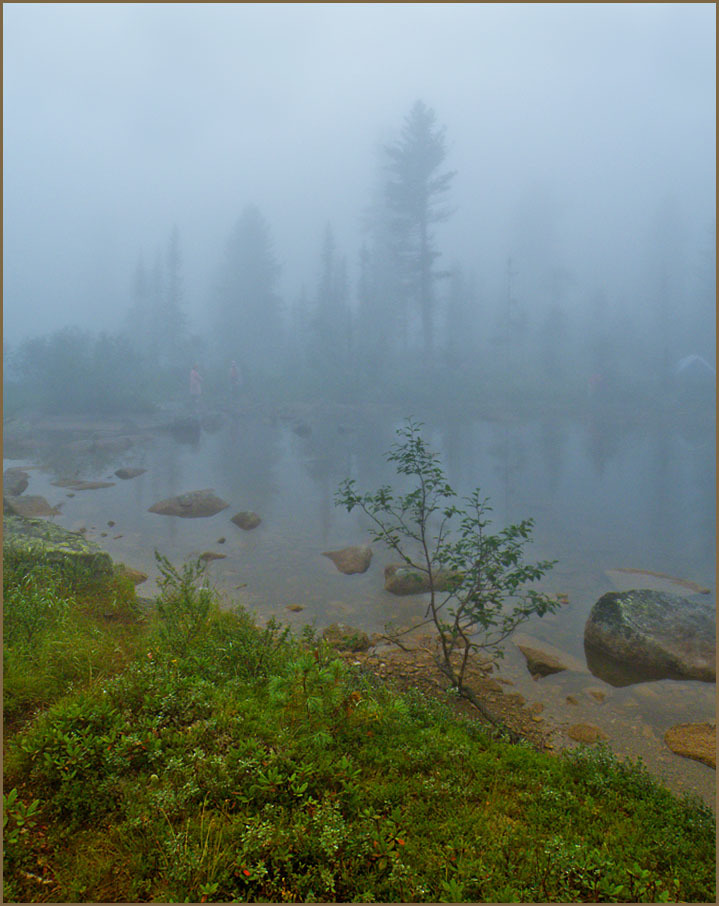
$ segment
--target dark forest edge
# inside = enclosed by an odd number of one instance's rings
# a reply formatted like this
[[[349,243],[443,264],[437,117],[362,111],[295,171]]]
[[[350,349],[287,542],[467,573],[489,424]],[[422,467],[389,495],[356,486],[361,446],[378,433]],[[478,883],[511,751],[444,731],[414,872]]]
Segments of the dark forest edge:
[[[333,370],[320,360],[312,367],[289,362],[284,367],[244,374],[239,391],[233,396],[223,364],[204,368],[203,403],[208,409],[265,408],[309,401],[349,404],[389,404],[400,410],[437,411],[494,418],[544,415],[580,418],[593,417],[671,415],[713,422],[715,418],[715,389],[713,381],[677,381],[669,375],[663,382],[643,380],[620,371],[606,372],[599,384],[592,383],[592,376],[580,371],[551,379],[529,358],[510,372],[478,360],[459,369],[448,359],[429,365],[422,361],[389,362],[371,374],[345,367]],[[66,328],[5,349],[3,391],[4,417],[7,422],[35,414],[82,415],[96,416],[155,412],[167,407],[191,407],[187,387],[191,349],[173,365],[161,365],[139,352],[123,334],[93,333],[76,328]]]
[[[603,748],[580,749],[555,757],[512,742],[479,722],[455,717],[450,700],[436,702],[418,694],[402,694],[346,665],[309,626],[297,637],[275,621],[261,627],[244,610],[221,611],[198,562],[176,567],[160,556],[161,594],[153,607],[140,608],[131,583],[117,576],[101,583],[59,576],[43,566],[4,569],[4,901],[57,901],[502,902],[715,901],[715,822],[711,810],[692,797],[676,797],[652,779],[641,763],[621,762]]]

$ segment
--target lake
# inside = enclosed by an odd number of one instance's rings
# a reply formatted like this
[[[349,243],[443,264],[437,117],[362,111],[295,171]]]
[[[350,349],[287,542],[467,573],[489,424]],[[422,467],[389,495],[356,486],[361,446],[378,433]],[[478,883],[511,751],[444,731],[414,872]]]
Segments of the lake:
[[[398,558],[378,548],[366,574],[343,576],[322,552],[368,541],[366,518],[333,505],[338,484],[349,476],[363,491],[398,482],[385,456],[402,421],[385,410],[309,407],[286,418],[249,412],[224,418],[195,435],[179,439],[171,433],[137,430],[132,447],[118,454],[76,442],[45,450],[38,460],[5,460],[5,467],[35,464],[26,494],[40,494],[63,508],[54,521],[68,528],[82,528],[116,559],[146,572],[151,578],[137,589],[144,596],[156,591],[155,549],[176,563],[208,551],[225,555],[208,565],[208,575],[228,606],[235,600],[265,619],[273,615],[297,628],[314,621],[318,629],[338,620],[372,633],[391,621],[404,626],[424,611],[423,597],[396,597],[383,590],[383,568]],[[525,633],[570,654],[585,664],[582,629],[592,605],[603,593],[616,589],[607,571],[622,569],[648,570],[695,581],[715,592],[715,425],[675,417],[653,418],[588,416],[580,422],[555,417],[521,421],[425,417],[424,436],[440,454],[449,482],[462,496],[478,485],[492,504],[495,529],[530,516],[536,521],[529,559],[557,559],[557,565],[541,584],[544,590],[569,597],[560,612],[522,627]],[[676,723],[715,721],[715,685],[663,680],[614,688],[586,671],[567,671],[533,682],[518,648],[510,643],[500,671],[529,702],[542,701],[545,717],[561,726],[586,721],[606,731],[615,750],[643,758],[676,789],[690,789],[714,803],[714,770],[670,753],[662,734]],[[211,488],[231,506],[211,518],[181,519],[147,512],[158,500],[200,488]],[[74,492],[51,483],[67,477],[115,480],[114,487]],[[238,510],[256,510],[263,522],[248,532],[229,521]],[[126,482],[113,477],[119,466],[142,467],[147,472]]]

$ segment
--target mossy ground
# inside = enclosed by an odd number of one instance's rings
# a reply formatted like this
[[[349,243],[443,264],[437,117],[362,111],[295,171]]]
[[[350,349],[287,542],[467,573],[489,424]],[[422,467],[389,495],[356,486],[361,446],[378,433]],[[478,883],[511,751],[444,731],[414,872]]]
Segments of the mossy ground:
[[[715,826],[712,812],[695,800],[679,799],[658,785],[640,765],[619,762],[604,749],[582,749],[556,757],[504,740],[474,720],[457,718],[449,704],[417,693],[400,694],[345,664],[309,629],[297,639],[280,625],[257,626],[244,611],[220,612],[210,593],[198,587],[199,565],[175,569],[165,562],[163,592],[157,611],[142,619],[130,584],[116,578],[102,587],[71,585],[45,571],[5,572],[5,696],[7,727],[5,770],[4,889],[5,901],[40,901],[501,902],[715,901]]]

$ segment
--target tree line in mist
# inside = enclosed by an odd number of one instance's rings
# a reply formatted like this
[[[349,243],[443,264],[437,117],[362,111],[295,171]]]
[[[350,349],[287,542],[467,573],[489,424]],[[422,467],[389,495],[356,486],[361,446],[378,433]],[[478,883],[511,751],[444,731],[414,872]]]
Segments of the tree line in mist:
[[[672,298],[669,253],[656,274],[646,274],[657,303],[644,312],[609,298],[602,289],[579,285],[570,268],[549,260],[536,276],[534,298],[522,298],[516,291],[516,266],[512,259],[494,263],[503,273],[504,290],[490,297],[482,291],[482,275],[441,248],[441,226],[453,216],[455,172],[448,168],[446,135],[433,110],[417,100],[393,140],[379,151],[376,181],[364,217],[363,243],[352,261],[338,245],[330,223],[318,243],[315,286],[298,288],[295,299],[283,299],[278,289],[281,266],[273,241],[272,227],[256,204],[245,205],[220,252],[200,324],[191,325],[183,285],[183,257],[180,233],[175,227],[153,261],[138,260],[122,325],[115,333],[94,335],[74,327],[27,341],[6,352],[6,381],[21,404],[40,404],[50,411],[91,411],[140,408],[186,396],[188,370],[197,361],[203,374],[206,397],[222,403],[227,397],[230,362],[237,361],[245,398],[309,395],[347,401],[359,398],[417,399],[462,405],[533,406],[551,401],[572,409],[599,395],[606,401],[650,398],[667,392],[676,359],[696,349],[713,362],[714,263],[712,242],[696,252],[693,298]]]

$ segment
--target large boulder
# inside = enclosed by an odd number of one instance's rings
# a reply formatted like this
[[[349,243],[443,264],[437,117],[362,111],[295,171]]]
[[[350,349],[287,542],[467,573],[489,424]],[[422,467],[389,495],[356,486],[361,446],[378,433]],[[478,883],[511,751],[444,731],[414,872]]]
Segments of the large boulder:
[[[23,495],[12,497],[8,496],[3,498],[3,513],[28,518],[33,518],[58,515],[60,511],[58,507],[54,507],[49,504],[45,497],[38,495]]]
[[[329,551],[323,552],[323,555],[331,559],[339,571],[345,574],[365,573],[370,564],[372,556],[372,548],[368,545],[361,546],[353,546],[334,551]]]
[[[149,507],[149,512],[170,516],[176,516],[184,518],[193,518],[210,517],[227,508],[229,504],[215,495],[212,489],[203,489],[190,492],[160,501]]]
[[[71,578],[104,579],[112,576],[114,567],[110,555],[79,534],[71,532],[43,519],[28,519],[17,516],[5,516],[3,522],[3,561],[5,569],[27,570],[38,564],[43,563]]]
[[[27,488],[29,481],[29,477],[26,471],[19,468],[8,468],[3,474],[3,494],[10,496],[18,496]]]
[[[588,666],[595,675],[616,686],[626,685],[637,681],[668,678],[716,682],[716,623],[713,605],[705,600],[695,600],[646,589],[604,594],[594,605],[585,624],[584,643]]]

